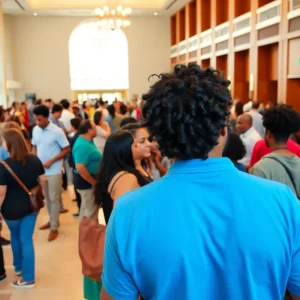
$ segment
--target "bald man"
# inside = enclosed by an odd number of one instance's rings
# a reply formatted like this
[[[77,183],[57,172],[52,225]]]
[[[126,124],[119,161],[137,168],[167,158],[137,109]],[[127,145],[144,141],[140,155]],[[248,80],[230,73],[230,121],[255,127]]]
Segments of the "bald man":
[[[238,162],[243,164],[247,167],[249,166],[252,153],[254,147],[257,141],[261,140],[261,137],[259,133],[254,129],[252,116],[249,114],[243,114],[238,117],[237,124],[237,130],[244,144],[246,149],[246,153],[245,157],[241,160]]]

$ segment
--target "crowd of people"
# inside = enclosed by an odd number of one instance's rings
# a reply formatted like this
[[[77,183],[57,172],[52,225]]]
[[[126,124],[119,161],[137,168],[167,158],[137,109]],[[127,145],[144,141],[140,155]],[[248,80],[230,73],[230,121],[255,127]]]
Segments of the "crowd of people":
[[[11,285],[20,288],[35,287],[34,248],[32,237],[38,212],[32,212],[28,195],[11,174],[10,167],[29,190],[41,185],[50,220],[39,229],[49,231],[49,243],[59,238],[60,214],[69,212],[63,206],[61,190],[72,182],[79,211],[73,216],[98,221],[98,210],[102,208],[107,226],[102,281],[84,277],[84,295],[87,300],[112,299],[220,299],[282,299],[286,296],[296,300],[300,298],[300,203],[300,147],[297,140],[300,130],[300,114],[288,106],[269,103],[265,107],[257,101],[232,101],[228,87],[230,83],[217,71],[210,68],[205,70],[194,64],[188,66],[178,65],[172,73],[160,75],[150,89],[142,98],[142,106],[135,100],[128,104],[116,100],[110,105],[101,99],[81,104],[64,99],[57,103],[50,99],[21,104],[14,103],[9,111],[0,110],[2,144],[0,150],[1,157],[0,172],[0,206],[3,217],[11,233],[11,242],[16,276],[22,276]],[[2,247],[0,253],[0,282],[6,279]]]

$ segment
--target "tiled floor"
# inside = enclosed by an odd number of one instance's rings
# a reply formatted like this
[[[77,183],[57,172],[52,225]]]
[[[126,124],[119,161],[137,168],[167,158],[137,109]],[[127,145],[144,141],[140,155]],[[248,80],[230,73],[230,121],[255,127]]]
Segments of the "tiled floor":
[[[72,217],[72,213],[77,212],[76,203],[71,201],[73,197],[72,186],[68,191],[63,193],[64,204],[66,208],[70,209],[69,213],[60,216],[60,232],[57,240],[50,243],[47,241],[48,231],[39,231],[37,227],[48,221],[47,213],[45,209],[42,210],[38,218],[36,229],[34,234],[34,238],[36,259],[36,288],[29,290],[17,290],[10,287],[10,283],[16,279],[12,264],[12,255],[10,246],[3,247],[4,251],[5,263],[8,279],[5,283],[0,285],[0,300],[83,300],[81,266],[78,251],[78,220]],[[9,230],[4,226],[3,237],[9,237]]]

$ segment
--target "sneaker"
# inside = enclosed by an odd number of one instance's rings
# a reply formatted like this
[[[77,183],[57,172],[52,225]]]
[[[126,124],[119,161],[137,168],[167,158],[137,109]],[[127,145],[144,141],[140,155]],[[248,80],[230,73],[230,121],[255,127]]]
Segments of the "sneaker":
[[[7,278],[7,275],[5,274],[1,275],[0,276],[0,283],[4,282]]]
[[[0,237],[0,242],[2,246],[6,246],[11,244],[12,243],[8,240],[2,237]]]
[[[15,271],[15,275],[18,277],[22,275],[22,271]]]
[[[15,288],[26,289],[30,289],[35,287],[35,282],[32,282],[30,283],[19,280],[15,282],[10,285]]]
[[[73,217],[79,217],[80,214],[78,213],[80,212],[73,214]]]

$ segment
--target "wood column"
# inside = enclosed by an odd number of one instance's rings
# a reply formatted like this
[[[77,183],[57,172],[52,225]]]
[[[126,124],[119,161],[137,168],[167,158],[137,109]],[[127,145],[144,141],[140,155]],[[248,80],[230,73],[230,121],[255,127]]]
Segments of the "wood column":
[[[278,102],[286,103],[287,99],[286,100],[287,92],[287,86],[288,64],[288,41],[287,37],[288,31],[288,18],[287,18],[289,6],[288,8],[288,1],[282,1],[281,4],[281,14],[280,33],[280,37],[278,57],[279,57],[278,64]]]
[[[213,42],[211,48],[212,56],[210,60],[210,65],[214,68],[216,68],[216,58],[215,51],[216,53],[215,35],[215,30],[217,19],[217,0],[211,0],[211,27],[213,30]]]
[[[256,31],[257,16],[256,12],[258,8],[259,4],[259,0],[251,0],[250,9],[251,7],[251,22],[252,20],[251,32],[250,36],[251,46],[249,50],[249,84],[250,88],[251,86],[251,81],[250,83],[251,78],[250,74],[253,74],[254,85],[253,83],[254,90],[252,91],[249,90],[249,98],[252,100],[259,100],[257,98],[258,82],[257,77],[258,79],[258,57],[257,36],[257,29]]]

